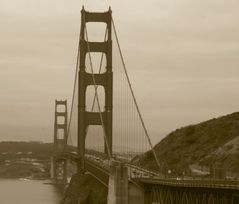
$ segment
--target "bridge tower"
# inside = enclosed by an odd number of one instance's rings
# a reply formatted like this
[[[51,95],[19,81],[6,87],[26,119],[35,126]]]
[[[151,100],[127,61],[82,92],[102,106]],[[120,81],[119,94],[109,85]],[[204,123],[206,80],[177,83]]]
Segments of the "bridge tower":
[[[78,91],[78,132],[78,153],[80,157],[80,162],[79,169],[84,169],[84,160],[85,148],[86,132],[88,125],[97,125],[101,126],[104,124],[103,130],[108,144],[108,148],[105,141],[104,150],[106,154],[112,153],[112,122],[113,84],[112,61],[112,41],[111,34],[112,36],[111,25],[111,10],[102,13],[90,12],[85,11],[83,7],[81,14],[81,21],[80,44],[80,60],[78,76],[79,76]],[[104,87],[105,93],[105,107],[101,113],[97,112],[86,112],[86,90],[89,85],[97,86],[100,85]],[[105,53],[106,57],[106,73],[94,73],[94,74],[86,72],[86,55],[91,52]],[[86,33],[86,24],[90,22],[106,23],[107,27],[107,39],[103,42],[89,42]]]
[[[67,100],[56,100],[55,103],[55,112],[54,133],[54,155],[51,162],[52,166],[51,177],[56,180],[65,183],[67,178],[67,160],[59,156],[64,152],[67,145]]]

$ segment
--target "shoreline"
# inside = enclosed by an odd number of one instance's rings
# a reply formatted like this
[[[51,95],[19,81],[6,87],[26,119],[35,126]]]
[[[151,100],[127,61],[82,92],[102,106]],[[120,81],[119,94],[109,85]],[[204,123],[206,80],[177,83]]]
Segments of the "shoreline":
[[[20,179],[18,180],[22,179],[35,180],[40,180],[38,181],[43,180],[51,180],[51,178],[32,178],[28,177],[14,176],[0,176],[0,179]]]

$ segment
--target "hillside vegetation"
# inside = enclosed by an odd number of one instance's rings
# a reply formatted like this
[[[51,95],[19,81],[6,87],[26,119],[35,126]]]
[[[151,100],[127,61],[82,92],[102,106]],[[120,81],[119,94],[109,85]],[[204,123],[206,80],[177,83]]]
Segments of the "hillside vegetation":
[[[9,178],[23,178],[42,179],[49,178],[50,168],[50,157],[53,153],[53,144],[46,144],[38,142],[0,142],[0,177]]]
[[[154,147],[161,164],[161,171],[171,170],[173,174],[178,175],[183,174],[181,173],[190,171],[190,165],[194,164],[204,166],[220,165],[220,167],[234,172],[239,172],[239,112],[221,117],[212,119],[195,125],[191,125],[175,130],[168,135]],[[132,161],[152,169],[157,169],[151,150],[143,155],[136,158]]]
[[[6,159],[15,158],[26,157],[26,156],[30,158],[47,159],[53,154],[53,144],[49,143],[31,142],[19,142],[11,141],[7,141],[5,142],[0,142],[0,158]]]

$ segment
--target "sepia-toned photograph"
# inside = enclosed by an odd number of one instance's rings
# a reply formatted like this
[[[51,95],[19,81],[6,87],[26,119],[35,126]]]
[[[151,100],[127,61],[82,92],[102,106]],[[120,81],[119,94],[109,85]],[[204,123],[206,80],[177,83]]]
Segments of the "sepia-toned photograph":
[[[239,204],[239,0],[210,0],[204,1],[182,0],[18,0],[0,0],[0,169],[0,204]]]

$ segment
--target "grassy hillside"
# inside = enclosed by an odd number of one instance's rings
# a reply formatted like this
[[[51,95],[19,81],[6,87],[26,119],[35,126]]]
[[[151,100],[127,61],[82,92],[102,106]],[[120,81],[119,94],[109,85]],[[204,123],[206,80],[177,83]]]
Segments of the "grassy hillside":
[[[185,172],[189,171],[189,166],[192,164],[197,164],[209,166],[214,165],[213,162],[219,162],[221,166],[222,166],[229,170],[235,171],[239,171],[239,149],[235,143],[237,140],[239,142],[236,138],[239,136],[239,113],[237,112],[232,114],[217,118],[212,119],[195,125],[192,125],[178,129],[168,135],[154,147],[161,164],[161,171],[170,168],[175,175],[180,175],[183,171]],[[150,168],[157,169],[151,150],[144,155],[134,159],[134,161]],[[223,154],[219,153],[223,149],[226,153]],[[233,147],[233,151],[229,152],[225,149],[229,150]],[[223,160],[220,155],[223,155]]]

